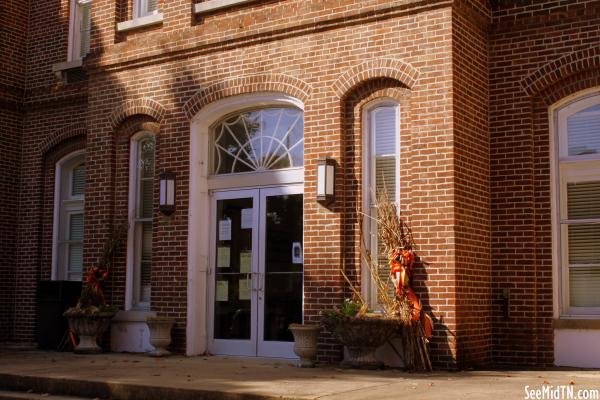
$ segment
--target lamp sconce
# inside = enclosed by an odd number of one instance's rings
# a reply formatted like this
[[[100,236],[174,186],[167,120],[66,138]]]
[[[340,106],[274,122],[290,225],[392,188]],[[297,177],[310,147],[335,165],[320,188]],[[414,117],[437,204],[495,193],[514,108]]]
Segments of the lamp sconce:
[[[175,173],[171,172],[164,172],[160,174],[160,191],[159,210],[163,215],[169,216],[173,214],[175,210]]]
[[[317,164],[317,202],[318,202],[324,205],[328,205],[335,201],[335,173],[336,163],[334,159],[330,157],[323,157],[318,159]]]

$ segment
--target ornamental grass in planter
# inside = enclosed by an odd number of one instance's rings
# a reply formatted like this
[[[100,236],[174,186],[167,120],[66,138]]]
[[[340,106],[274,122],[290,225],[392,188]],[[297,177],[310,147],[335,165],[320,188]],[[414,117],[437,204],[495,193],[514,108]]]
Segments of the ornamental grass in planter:
[[[74,347],[74,352],[82,354],[94,354],[101,353],[102,349],[98,346],[97,341],[109,327],[111,319],[116,315],[118,308],[107,304],[104,294],[104,286],[109,276],[109,272],[115,252],[123,241],[126,231],[126,226],[122,225],[115,229],[105,244],[101,258],[97,265],[90,268],[84,273],[84,281],[77,305],[68,309],[63,314],[69,322],[70,334]],[[78,344],[73,335],[80,337]]]
[[[422,305],[412,286],[416,252],[412,232],[408,224],[401,218],[395,203],[391,201],[385,190],[378,194],[375,206],[377,210],[378,241],[380,249],[379,257],[388,261],[389,273],[382,273],[382,267],[362,245],[361,254],[364,262],[370,269],[370,278],[378,293],[378,313],[372,313],[360,290],[360,284],[353,283],[342,268],[341,272],[353,294],[353,298],[345,300],[341,307],[322,312],[322,323],[346,348],[342,366],[365,368],[377,368],[383,366],[375,357],[375,350],[387,342],[402,360],[406,369],[413,371],[430,371],[432,367],[429,356],[428,344],[432,334],[432,318],[423,311]],[[403,348],[397,349],[390,340],[394,337],[400,337]],[[365,243],[364,237],[360,242]],[[361,226],[360,233],[364,231]]]
[[[325,312],[322,314],[322,323],[336,338],[341,344],[345,346],[346,351],[341,366],[348,368],[373,369],[378,369],[384,367],[383,363],[376,358],[375,353],[377,349],[397,334],[398,334],[401,322],[398,318],[377,314],[346,315],[340,312],[334,310]]]

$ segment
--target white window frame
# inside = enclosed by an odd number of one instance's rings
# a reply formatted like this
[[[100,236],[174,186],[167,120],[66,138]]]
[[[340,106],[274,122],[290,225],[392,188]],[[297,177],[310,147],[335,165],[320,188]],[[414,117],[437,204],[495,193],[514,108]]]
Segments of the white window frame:
[[[567,117],[587,108],[600,103],[600,91],[597,87],[577,93],[568,97],[553,105],[549,108],[551,165],[551,206],[552,214],[553,268],[554,318],[600,318],[600,307],[570,307],[567,233],[569,224],[594,223],[600,223],[600,218],[571,220],[567,220],[567,184],[600,179],[600,154],[594,154],[575,156],[568,156]]]
[[[144,131],[140,131],[131,137],[130,144],[129,183],[128,214],[129,225],[128,229],[127,250],[126,289],[126,293],[125,310],[150,310],[151,306],[151,302],[139,302],[139,284],[141,269],[141,259],[137,259],[136,255],[141,253],[135,249],[141,249],[141,231],[137,229],[137,225],[148,220],[152,221],[152,218],[146,219],[137,218],[137,212],[139,208],[140,183],[139,176],[139,143],[149,137],[153,137],[156,141],[156,135],[150,132]],[[155,172],[156,170],[156,148],[155,150]]]
[[[231,115],[235,113],[273,107],[283,107],[296,108],[304,114],[304,104],[290,96],[267,93],[257,93],[232,97],[227,101],[212,105],[215,111],[211,113],[217,117],[202,121],[200,137],[203,141],[202,146],[206,146],[206,153],[202,155],[206,162],[206,170],[202,171],[206,179],[208,189],[212,191],[217,190],[248,187],[285,185],[299,183],[304,181],[304,166],[294,167],[275,170],[267,170],[260,172],[254,171],[216,175],[212,173],[213,143],[212,144],[213,127]]]
[[[73,165],[69,170],[69,175],[67,179],[63,178],[64,166],[75,159],[85,155],[85,150],[78,150],[67,155],[61,158],[55,165],[54,205],[53,214],[52,256],[51,261],[51,280],[67,280],[68,276],[68,271],[59,270],[58,265],[61,250],[59,246],[66,241],[60,238],[63,231],[68,238],[69,223],[65,228],[64,224],[68,222],[70,214],[83,213],[85,222],[85,195],[79,196],[72,196],[72,176],[73,170],[78,164]],[[65,193],[69,193],[68,198],[64,199],[62,195],[64,181],[68,182],[68,189]]]
[[[296,106],[292,106],[281,104],[277,105],[242,108],[226,115],[210,126],[210,138],[209,142],[210,148],[208,161],[210,174],[209,179],[209,184],[212,189],[219,189],[243,186],[249,186],[249,180],[254,182],[251,186],[267,186],[274,183],[296,183],[303,180],[304,169],[304,165],[275,169],[266,169],[243,172],[231,172],[218,174],[214,173],[215,153],[215,130],[218,125],[232,117],[245,113],[267,109],[278,108],[291,109],[301,112],[300,118],[304,124],[304,110]],[[290,147],[290,149],[294,148],[301,142],[299,141]],[[303,147],[305,144],[304,136],[301,141]]]
[[[134,0],[133,7],[133,18],[136,19],[158,14],[159,13],[158,8],[158,0],[156,0],[157,2],[157,6],[156,10],[148,11],[148,0]]]
[[[69,31],[68,50],[68,54],[67,61],[71,62],[82,59],[81,52],[81,40],[80,31],[81,17],[79,11],[79,6],[85,4],[91,4],[93,0],[71,0],[70,3]],[[88,45],[90,39],[88,37]]]
[[[379,98],[365,105],[362,112],[362,137],[363,141],[362,150],[363,157],[362,164],[362,174],[363,178],[362,187],[362,208],[366,214],[363,218],[363,236],[366,243],[361,243],[373,258],[378,256],[377,241],[377,221],[372,217],[376,182],[374,178],[375,168],[375,149],[373,137],[374,127],[374,122],[371,116],[373,111],[380,107],[394,107],[396,110],[396,158],[395,202],[400,210],[400,146],[401,142],[400,133],[400,102],[389,98]],[[378,304],[377,295],[377,289],[371,279],[371,271],[367,263],[361,258],[361,290],[364,297],[373,308]]]

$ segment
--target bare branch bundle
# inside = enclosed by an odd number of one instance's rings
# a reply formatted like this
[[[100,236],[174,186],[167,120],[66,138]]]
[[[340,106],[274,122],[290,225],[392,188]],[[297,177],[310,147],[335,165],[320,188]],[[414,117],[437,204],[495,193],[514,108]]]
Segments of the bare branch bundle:
[[[423,325],[420,320],[416,322],[413,317],[414,306],[407,296],[406,291],[399,295],[389,273],[382,274],[381,267],[377,260],[367,249],[361,218],[361,257],[369,269],[370,279],[376,288],[378,296],[378,302],[387,316],[398,318],[403,323],[403,330],[401,334],[403,348],[398,353],[402,358],[407,369],[417,371],[430,371],[432,367],[429,356],[428,343]],[[376,204],[377,216],[364,215],[368,218],[374,218],[377,223],[377,236],[381,249],[378,255],[387,261],[396,250],[416,250],[411,228],[401,217],[395,202],[391,201],[386,191],[378,193]],[[362,303],[361,311],[366,312],[367,308],[364,300],[358,289],[352,285],[346,274],[342,271],[346,280],[350,285],[355,294],[356,299]],[[375,248],[376,255],[379,252]],[[386,275],[385,279],[382,275]]]

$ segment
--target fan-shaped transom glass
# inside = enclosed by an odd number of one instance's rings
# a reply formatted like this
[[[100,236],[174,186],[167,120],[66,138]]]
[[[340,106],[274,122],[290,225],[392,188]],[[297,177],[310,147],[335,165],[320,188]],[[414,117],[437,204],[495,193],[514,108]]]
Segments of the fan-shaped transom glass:
[[[255,110],[238,113],[227,118],[215,126],[213,131],[212,172],[217,175],[224,174],[273,170],[303,166],[304,135],[303,128],[303,112],[299,109],[278,107]]]

